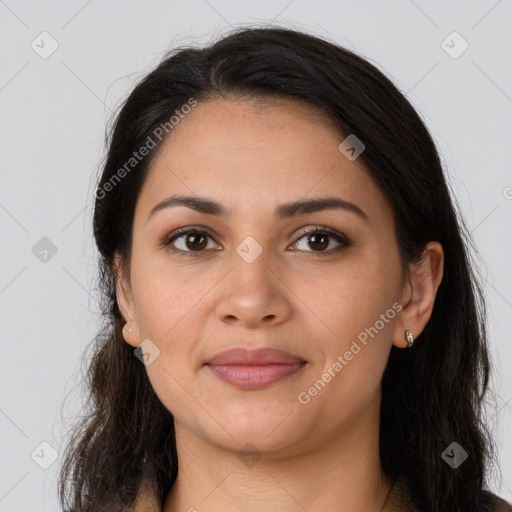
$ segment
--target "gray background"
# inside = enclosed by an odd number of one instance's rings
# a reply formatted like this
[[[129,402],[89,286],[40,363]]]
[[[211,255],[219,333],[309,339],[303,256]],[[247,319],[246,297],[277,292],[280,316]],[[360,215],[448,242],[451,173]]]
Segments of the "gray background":
[[[502,475],[493,475],[493,490],[512,501],[512,353],[510,335],[512,328],[511,220],[512,214],[512,175],[510,168],[512,96],[511,36],[512,0],[448,2],[419,0],[379,1],[278,0],[257,2],[227,0],[155,1],[149,2],[84,0],[40,2],[0,0],[0,126],[1,154],[0,221],[2,237],[2,263],[0,269],[0,304],[2,343],[0,400],[1,457],[0,480],[0,511],[59,511],[56,496],[56,476],[66,432],[84,401],[78,387],[82,372],[81,358],[98,325],[98,311],[94,287],[95,251],[91,237],[91,208],[96,174],[104,151],[103,140],[106,119],[142,75],[150,70],[171,45],[208,41],[234,27],[256,22],[267,22],[304,29],[353,49],[383,70],[416,107],[437,141],[453,190],[480,253],[479,266],[489,306],[489,328],[494,366],[495,406],[487,409],[489,420],[495,432]],[[450,34],[456,30],[470,46],[460,56],[464,41]],[[59,47],[45,59],[40,54],[51,50],[52,39]],[[58,251],[41,252],[49,247],[46,236]]]

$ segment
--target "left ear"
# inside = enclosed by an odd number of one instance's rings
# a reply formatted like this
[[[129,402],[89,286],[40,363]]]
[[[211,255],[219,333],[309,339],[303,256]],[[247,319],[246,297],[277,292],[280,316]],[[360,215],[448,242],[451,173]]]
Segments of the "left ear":
[[[408,346],[405,336],[405,331],[410,330],[416,338],[420,335],[431,316],[437,292],[443,277],[444,259],[444,253],[441,243],[433,241],[428,243],[425,248],[420,263],[409,265],[409,272],[403,286],[400,301],[402,308],[398,314],[393,335],[393,345],[403,349]]]

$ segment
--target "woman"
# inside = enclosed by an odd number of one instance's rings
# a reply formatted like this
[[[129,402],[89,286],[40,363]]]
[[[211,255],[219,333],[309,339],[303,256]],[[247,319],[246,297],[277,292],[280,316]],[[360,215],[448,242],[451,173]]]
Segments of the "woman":
[[[370,63],[347,50],[307,34],[281,28],[265,27],[240,29],[205,49],[178,48],[136,86],[117,116],[109,141],[109,150],[96,193],[94,234],[100,253],[100,283],[105,293],[105,326],[99,335],[89,372],[91,411],[70,440],[60,482],[61,503],[71,511],[158,510],[165,511],[419,511],[424,512],[512,510],[508,503],[485,490],[493,446],[481,414],[490,372],[482,295],[469,260],[469,236],[457,216],[434,142],[416,112],[390,81]]]

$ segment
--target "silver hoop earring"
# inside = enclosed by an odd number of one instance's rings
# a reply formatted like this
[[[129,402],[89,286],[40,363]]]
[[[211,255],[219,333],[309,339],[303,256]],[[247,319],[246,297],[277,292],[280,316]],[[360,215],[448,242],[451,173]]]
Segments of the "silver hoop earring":
[[[408,330],[406,330],[405,333],[405,337],[409,347],[413,347],[412,346],[414,342],[414,336],[412,332]]]

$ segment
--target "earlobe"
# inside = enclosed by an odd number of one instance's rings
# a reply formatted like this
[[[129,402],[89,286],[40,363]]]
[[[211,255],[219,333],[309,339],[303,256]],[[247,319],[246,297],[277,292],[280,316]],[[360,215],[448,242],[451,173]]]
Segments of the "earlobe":
[[[139,337],[135,335],[134,330],[135,329],[131,327],[130,328],[128,323],[126,323],[123,327],[122,331],[124,340],[130,345],[134,347],[135,347],[139,346],[140,342],[139,341]]]
[[[393,337],[393,344],[398,347],[403,348],[411,346],[411,342],[420,335],[431,316],[438,289],[442,281],[444,264],[444,252],[440,242],[429,242],[426,246],[422,257],[419,263],[410,266],[407,280],[404,284],[404,303],[396,322]]]

